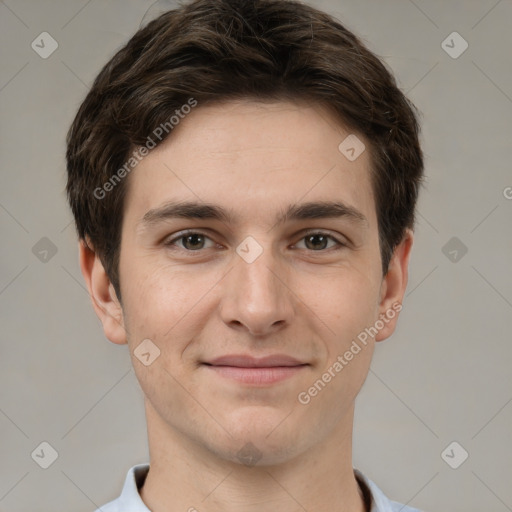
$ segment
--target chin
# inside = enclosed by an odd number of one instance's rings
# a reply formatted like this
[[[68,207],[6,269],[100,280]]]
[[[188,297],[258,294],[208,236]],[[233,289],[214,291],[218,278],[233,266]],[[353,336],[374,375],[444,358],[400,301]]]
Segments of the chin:
[[[284,421],[289,414],[290,410],[276,407],[251,405],[252,406],[239,407],[232,411],[231,414],[224,416],[224,423],[227,431],[231,434],[234,439],[257,439],[261,441],[271,442],[274,439],[282,436],[286,429],[290,428],[291,422]]]
[[[258,466],[273,465],[286,462],[298,454],[305,439],[304,425],[297,425],[284,421],[289,411],[274,410],[271,414],[266,415],[256,406],[251,414],[238,414],[236,420],[232,419],[225,424],[230,436],[224,436],[224,447],[219,447],[223,454],[223,458],[248,466]]]
[[[299,454],[297,448],[288,443],[284,444],[282,438],[279,443],[271,443],[266,440],[260,440],[248,437],[247,439],[234,442],[233,441],[228,449],[217,451],[217,456],[246,467],[257,467],[274,466],[285,463],[289,461]]]

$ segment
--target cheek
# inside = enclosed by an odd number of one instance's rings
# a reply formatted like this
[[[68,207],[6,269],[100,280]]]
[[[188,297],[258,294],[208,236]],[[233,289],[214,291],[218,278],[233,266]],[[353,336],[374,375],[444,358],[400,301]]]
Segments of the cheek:
[[[146,396],[151,398],[154,407],[161,408],[169,406],[158,402],[158,397],[164,397],[163,388],[170,386],[173,390],[173,401],[182,405],[187,402],[175,380],[183,382],[192,369],[182,359],[183,352],[194,339],[202,327],[200,323],[206,315],[204,308],[208,303],[206,299],[208,290],[212,288],[212,284],[206,275],[181,272],[176,266],[161,265],[149,271],[139,262],[138,268],[134,265],[132,269],[124,269],[130,280],[125,289],[125,321],[133,366],[139,382]],[[151,348],[159,355],[147,367],[137,355],[141,350],[137,350],[143,341],[149,339],[157,348]]]
[[[378,273],[372,270],[372,265],[361,265],[361,270],[354,267],[346,267],[337,269],[320,277],[308,278],[304,283],[302,296],[306,304],[316,311],[318,318],[325,323],[331,335],[337,339],[339,344],[343,345],[350,338],[357,335],[363,329],[374,322],[378,314],[380,282]]]
[[[185,328],[189,331],[199,329],[201,320],[206,320],[208,316],[204,312],[204,308],[208,306],[208,294],[223,275],[219,272],[199,272],[180,269],[177,265],[160,264],[148,269],[149,265],[134,267],[126,270],[130,278],[126,288],[126,316],[131,336],[154,339],[163,349],[171,348],[182,351],[184,347],[178,345],[187,343],[193,332],[188,336],[180,334]],[[173,341],[172,345],[169,344],[169,339]],[[144,267],[145,271],[140,270]]]
[[[321,336],[326,352],[326,356],[319,366],[315,378],[311,382],[312,388],[305,389],[306,393],[318,394],[313,400],[319,416],[325,415],[327,410],[336,411],[337,418],[346,411],[348,406],[355,398],[367,376],[374,348],[374,341],[366,329],[373,325],[378,315],[378,298],[379,284],[372,276],[351,270],[340,272],[325,280],[324,293],[314,298],[311,302],[315,304],[315,311],[320,321],[316,324],[323,330]],[[332,417],[328,421],[334,421]]]

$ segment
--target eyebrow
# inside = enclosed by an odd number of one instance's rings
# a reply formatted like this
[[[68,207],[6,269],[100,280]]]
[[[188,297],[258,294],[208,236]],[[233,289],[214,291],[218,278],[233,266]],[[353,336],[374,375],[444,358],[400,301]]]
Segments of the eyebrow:
[[[233,212],[215,204],[189,201],[179,202],[170,201],[159,207],[148,211],[139,222],[141,229],[149,228],[161,222],[173,219],[180,218],[195,220],[204,219],[215,220],[232,225],[236,219]],[[317,201],[290,205],[278,214],[274,225],[279,225],[287,222],[305,220],[325,218],[344,218],[356,224],[364,224],[369,225],[366,216],[355,208],[340,201]]]

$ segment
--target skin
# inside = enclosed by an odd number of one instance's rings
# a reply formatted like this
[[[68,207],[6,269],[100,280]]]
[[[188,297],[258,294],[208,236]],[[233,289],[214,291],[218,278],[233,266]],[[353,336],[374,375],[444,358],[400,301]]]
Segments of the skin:
[[[386,276],[382,275],[375,204],[371,187],[369,142],[359,134],[367,149],[352,163],[337,148],[350,132],[321,107],[287,102],[261,103],[248,100],[196,107],[175,129],[170,137],[147,155],[130,175],[123,222],[120,259],[121,305],[97,255],[81,243],[80,264],[96,313],[101,319],[106,337],[115,344],[128,343],[134,368],[145,397],[151,467],[140,496],[153,512],[196,510],[214,512],[365,511],[352,465],[352,436],[354,401],[368,373],[375,342],[387,339],[395,329],[398,312],[306,406],[297,400],[350,346],[355,337],[403,299],[413,235],[410,230],[395,250]],[[222,377],[200,363],[235,352],[254,355],[287,354],[309,364],[289,379],[266,386],[255,387]],[[208,219],[170,219],[144,227],[141,220],[147,212],[172,200],[205,202],[222,206],[234,215],[233,223]],[[292,203],[340,200],[362,212],[368,222],[354,222],[347,218],[324,218],[276,223],[276,216]],[[160,349],[160,356],[147,367],[133,353],[143,339],[149,339]],[[235,250],[247,236],[253,236],[264,252],[249,264]],[[316,238],[308,245],[304,229],[318,230],[347,244],[340,247],[332,238],[324,245]],[[185,229],[194,229],[208,238],[190,241],[175,236]],[[255,457],[250,464],[239,457],[242,447]],[[164,245],[175,237],[174,245]]]

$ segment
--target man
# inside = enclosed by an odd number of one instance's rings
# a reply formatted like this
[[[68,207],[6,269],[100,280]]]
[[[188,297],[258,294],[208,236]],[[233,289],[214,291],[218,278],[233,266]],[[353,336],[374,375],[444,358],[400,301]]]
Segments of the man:
[[[68,194],[80,241],[80,265],[95,309],[110,342],[129,345],[135,372],[144,394],[151,462],[130,468],[120,498],[100,508],[104,511],[285,512],[299,511],[381,512],[418,510],[390,501],[377,486],[352,466],[352,433],[354,401],[368,373],[375,342],[388,338],[395,328],[407,282],[409,257],[413,240],[414,212],[424,167],[416,115],[385,66],[336,20],[309,6],[287,0],[197,0],[165,13],[142,29],[102,68],[68,133]]]

